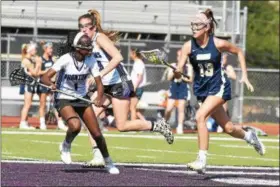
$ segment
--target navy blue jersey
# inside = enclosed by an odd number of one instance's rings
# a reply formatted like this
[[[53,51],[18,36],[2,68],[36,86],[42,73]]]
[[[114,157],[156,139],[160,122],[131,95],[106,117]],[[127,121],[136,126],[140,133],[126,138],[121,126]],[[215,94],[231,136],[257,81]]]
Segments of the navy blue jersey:
[[[196,42],[194,38],[192,38],[191,43],[191,52],[189,56],[190,62],[192,64],[195,74],[193,87],[194,93],[200,100],[204,101],[207,96],[212,95],[218,96],[226,100],[231,99],[231,93],[230,82],[222,68],[221,59],[221,54],[216,47],[214,43],[214,35],[209,36],[208,44],[202,49]]]
[[[41,70],[43,71],[48,69],[53,66],[54,62],[50,56],[50,59],[48,60],[46,60],[42,55],[41,59],[42,57],[42,63]]]

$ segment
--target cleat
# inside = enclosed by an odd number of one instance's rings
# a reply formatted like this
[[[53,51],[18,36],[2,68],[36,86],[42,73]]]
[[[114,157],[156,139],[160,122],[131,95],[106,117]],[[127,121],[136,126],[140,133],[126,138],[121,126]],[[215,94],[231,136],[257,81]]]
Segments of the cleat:
[[[31,126],[27,123],[23,123],[21,122],[19,126],[20,129],[35,130],[35,127]]]
[[[64,123],[62,120],[59,120],[57,123],[57,128],[61,130],[66,131],[68,130],[68,128]]]
[[[111,159],[110,160],[109,162],[106,162],[106,164],[105,168],[109,174],[115,174],[115,175],[120,173],[119,169],[114,165]]]
[[[85,168],[104,168],[105,166],[105,162],[101,153],[99,149],[98,148],[94,148],[93,151],[93,159],[90,161],[86,163],[81,167]]]
[[[166,122],[164,118],[163,118],[159,120],[157,120],[154,124],[153,132],[154,130],[154,132],[158,132],[162,134],[165,138],[168,143],[171,144],[174,142],[174,137],[169,124],[167,123]]]
[[[183,134],[184,132],[183,131],[183,127],[177,127],[176,129],[176,133],[179,134]]]
[[[66,146],[64,142],[60,144],[59,147],[61,160],[66,164],[70,164],[72,162],[71,157],[71,152],[70,154],[71,150],[71,145],[67,146]]]
[[[266,150],[265,151],[265,147],[261,141],[258,137],[255,131],[253,130],[248,129],[248,133],[249,132],[251,133],[251,137],[249,141],[246,142],[251,145],[252,145],[257,152],[261,155],[263,156],[264,155]]]
[[[206,162],[202,161],[198,156],[197,160],[196,160],[193,162],[187,164],[187,169],[194,171],[195,171],[200,174],[205,174],[206,168]]]
[[[46,124],[40,124],[40,129],[42,130],[46,130],[47,129]]]

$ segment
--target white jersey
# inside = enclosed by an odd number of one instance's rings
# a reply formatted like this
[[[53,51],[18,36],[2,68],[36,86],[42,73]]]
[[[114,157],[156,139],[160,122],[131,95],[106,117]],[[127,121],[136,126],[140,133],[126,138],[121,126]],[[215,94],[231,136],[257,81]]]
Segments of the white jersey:
[[[146,83],[146,72],[145,65],[143,61],[139,59],[138,59],[134,62],[131,74],[131,78],[134,86],[137,80],[137,76],[138,74],[142,74],[143,76],[142,80],[139,84],[138,87],[143,87]]]
[[[97,62],[95,65],[96,65],[99,70],[100,71],[106,67],[109,63],[112,57],[104,50],[97,45],[96,40],[100,33],[96,33],[96,34],[93,38],[93,43],[92,41],[93,49],[92,54],[95,58]],[[130,76],[128,74],[126,69],[124,68],[123,63],[120,63],[117,67],[107,74],[108,75],[103,76],[102,81],[103,85],[110,85],[118,83],[122,82],[121,77],[125,77],[127,80],[131,80]]]
[[[85,58],[84,62],[80,62],[76,61],[74,57],[72,57],[72,54],[68,53],[59,58],[54,64],[51,68],[58,72],[57,79],[56,83],[57,89],[68,92],[70,94],[75,95],[80,97],[84,97],[87,93],[86,81],[87,77],[91,74],[96,77],[100,75],[99,70],[95,68],[96,61],[94,57],[93,56],[89,56]],[[56,99],[66,99],[71,100],[76,99],[76,98],[63,94],[61,94],[57,92],[55,92],[54,97]]]

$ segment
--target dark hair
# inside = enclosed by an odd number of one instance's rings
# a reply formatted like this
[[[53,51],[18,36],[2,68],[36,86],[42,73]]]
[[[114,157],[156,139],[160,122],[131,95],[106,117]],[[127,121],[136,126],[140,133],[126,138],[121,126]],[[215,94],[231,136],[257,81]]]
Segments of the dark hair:
[[[75,49],[72,45],[75,37],[78,32],[74,32],[72,31],[67,34],[67,37],[65,41],[61,41],[54,50],[54,53],[56,53],[58,57],[59,57],[65,54],[70,52],[74,52],[75,50]]]
[[[93,9],[89,10],[88,9],[88,13],[83,15],[78,18],[78,22],[80,22],[81,19],[85,18],[90,19],[94,27],[95,25],[96,27],[98,32],[104,33],[111,41],[116,42],[120,39],[120,37],[119,32],[115,31],[106,31],[102,29],[101,24],[101,18],[100,14],[97,10]]]
[[[214,34],[215,28],[215,24],[217,28],[218,24],[214,17],[213,12],[212,10],[208,8],[209,9],[207,9],[203,12],[202,13],[206,15],[207,18],[211,20],[210,24],[210,28],[208,32],[210,34]]]
[[[137,48],[131,48],[131,51],[135,52],[136,56],[141,59],[142,59],[142,56],[139,49]]]

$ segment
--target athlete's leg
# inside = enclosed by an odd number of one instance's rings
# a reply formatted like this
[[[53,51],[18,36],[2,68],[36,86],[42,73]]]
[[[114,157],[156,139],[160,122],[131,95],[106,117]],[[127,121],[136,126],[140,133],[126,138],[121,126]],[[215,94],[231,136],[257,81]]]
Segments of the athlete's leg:
[[[185,102],[187,102],[183,99],[179,99],[178,102],[178,122],[177,133],[182,134],[183,132],[183,127],[185,116]]]
[[[265,148],[261,141],[258,138],[255,132],[250,130],[246,131],[242,128],[242,125],[233,124],[230,120],[229,117],[222,106],[221,106],[219,107],[218,107],[212,115],[212,116],[223,128],[226,133],[236,138],[243,139],[248,143],[251,144],[260,155],[264,155],[265,153]]]
[[[130,103],[130,116],[131,120],[136,120],[137,118],[137,104],[139,100],[137,100],[139,99],[135,96],[131,98]]]
[[[175,101],[177,101],[171,98],[168,98],[167,105],[165,112],[165,113],[164,117],[167,122],[170,118],[172,110],[174,107]]]
[[[21,128],[28,129],[36,129],[33,127],[29,126],[27,120],[28,116],[28,112],[30,109],[32,102],[33,97],[33,93],[26,91],[25,90],[24,97],[24,105],[21,111],[21,119],[19,127]]]
[[[162,119],[155,121],[140,120],[140,119],[129,121],[127,120],[128,116],[129,108],[129,99],[124,99],[112,98],[112,103],[115,120],[117,129],[122,132],[133,131],[150,131],[159,132],[165,137],[166,141],[170,144],[172,144],[174,140],[169,124],[166,123],[164,119]]]
[[[128,115],[129,111],[130,101],[129,99],[124,99],[112,98],[112,102],[113,110],[115,118],[116,126],[118,130],[122,132],[131,131],[147,131],[152,129],[152,122],[150,121],[144,121],[139,119],[128,121]]]
[[[225,101],[221,98],[216,96],[208,96],[205,100],[201,105],[196,114],[196,120],[198,131],[198,137],[199,149],[202,150],[208,150],[208,146],[209,136],[208,130],[206,126],[206,121],[209,115],[215,111],[217,107],[222,105]]]
[[[92,138],[94,139],[104,158],[107,158],[109,155],[106,144],[105,140],[102,134],[98,124],[97,119],[91,106],[89,106],[83,111],[79,111],[78,113],[79,115],[83,120]]]
[[[205,100],[201,105],[196,114],[196,119],[198,134],[198,139],[199,151],[197,159],[193,162],[187,164],[188,168],[195,170],[198,172],[204,172],[204,171],[206,167],[206,160],[208,147],[209,141],[209,135],[208,130],[206,126],[206,121],[209,115],[212,113],[220,106],[225,102],[222,98],[215,96],[208,96]]]
[[[68,130],[67,130],[65,138],[62,144],[60,144],[60,147],[59,147],[61,155],[60,155],[63,162],[67,164],[70,164],[72,161],[70,153],[71,151],[71,144],[80,131],[81,127],[81,123],[77,113],[75,111],[73,107],[69,105],[65,106],[59,111],[59,112],[62,117],[66,122],[68,125]]]
[[[46,129],[45,117],[46,103],[47,97],[47,93],[40,93],[38,94],[39,96],[40,102],[39,109],[40,125],[40,129],[44,129],[42,130]]]

